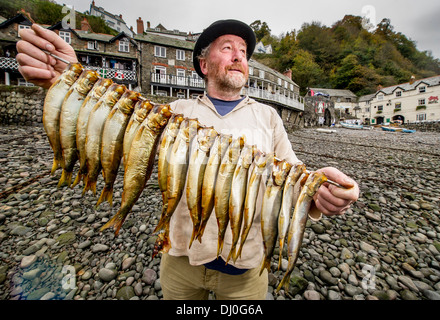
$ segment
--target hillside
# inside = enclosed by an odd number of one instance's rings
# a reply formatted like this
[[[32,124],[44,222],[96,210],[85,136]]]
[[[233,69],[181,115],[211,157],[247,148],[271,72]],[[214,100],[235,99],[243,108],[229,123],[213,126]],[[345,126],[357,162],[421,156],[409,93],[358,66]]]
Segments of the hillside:
[[[60,22],[67,13],[62,13],[63,6],[60,5],[51,1],[39,0],[0,0],[0,15],[8,19],[14,17],[21,10],[28,12],[34,21],[39,24],[46,25],[52,25]],[[117,35],[117,31],[107,26],[102,18],[93,16],[75,11],[76,25],[78,29],[81,25],[81,21],[86,17],[93,31],[97,33],[101,33]]]
[[[385,19],[380,22],[374,32],[369,32],[362,27],[362,17],[346,15],[343,19],[335,23],[330,27],[325,26],[318,22],[304,23],[299,31],[288,32],[280,37],[276,37],[270,34],[270,27],[264,22],[256,21],[251,25],[256,33],[258,40],[262,40],[265,45],[271,44],[273,48],[273,55],[254,55],[257,60],[281,72],[292,68],[293,79],[301,88],[301,93],[305,94],[308,87],[319,87],[339,89],[349,89],[358,96],[375,92],[378,86],[389,86],[408,81],[413,74],[417,79],[440,74],[440,60],[434,58],[429,52],[417,50],[415,42],[399,32],[395,32],[389,19]]]

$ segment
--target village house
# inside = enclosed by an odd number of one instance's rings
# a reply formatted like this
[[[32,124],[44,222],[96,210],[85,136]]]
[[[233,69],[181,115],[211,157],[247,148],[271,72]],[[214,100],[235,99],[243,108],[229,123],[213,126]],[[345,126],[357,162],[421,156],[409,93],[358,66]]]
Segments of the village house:
[[[194,69],[192,56],[197,34],[192,35],[181,32],[168,32],[162,27],[152,32],[149,28],[145,29],[141,17],[137,21],[137,29],[134,38],[124,32],[120,33],[116,36],[104,34],[94,33],[86,19],[81,22],[81,29],[64,28],[61,22],[51,26],[43,26],[55,32],[74,48],[80,63],[89,69],[97,70],[101,77],[109,78],[118,83],[125,84],[129,89],[148,94],[178,98],[194,98],[205,93],[205,82],[197,74]],[[298,113],[304,111],[304,101],[299,92],[299,87],[292,79],[292,75],[290,70],[283,74],[264,65],[253,59],[249,60],[249,79],[242,93],[262,102],[274,106],[285,120],[294,119],[299,121]],[[18,30],[24,28],[30,28],[33,22],[28,14],[21,13],[0,23],[0,45],[1,49],[0,62],[0,82],[9,85],[33,85],[24,80],[18,70],[18,64],[15,59],[16,53],[16,44],[19,40]]]
[[[118,32],[123,32],[131,37],[135,36],[134,35],[133,30],[127,26],[121,15],[116,15],[111,13],[107,11],[103,8],[95,5],[95,1],[92,1],[90,7],[89,14],[94,16],[101,17],[109,27],[117,31]]]
[[[439,101],[440,91],[440,75],[431,77],[417,80],[413,78],[408,82],[384,88],[380,88],[377,92],[371,95],[359,97],[359,103],[360,111],[359,116],[365,123],[374,124],[388,124],[395,120],[404,123],[410,123],[428,121],[440,121],[440,105]]]
[[[358,118],[357,112],[358,113],[357,97],[354,93],[349,90],[343,89],[312,88],[310,88],[306,96],[317,96],[321,95],[331,100],[334,104],[336,115],[338,117],[341,119],[350,118]]]

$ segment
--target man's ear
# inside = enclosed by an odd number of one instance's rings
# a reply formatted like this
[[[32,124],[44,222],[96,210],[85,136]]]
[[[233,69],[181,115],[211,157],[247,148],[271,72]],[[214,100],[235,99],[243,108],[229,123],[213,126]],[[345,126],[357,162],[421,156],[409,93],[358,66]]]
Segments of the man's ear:
[[[201,72],[206,76],[208,72],[208,66],[206,60],[207,59],[200,59],[199,61]]]

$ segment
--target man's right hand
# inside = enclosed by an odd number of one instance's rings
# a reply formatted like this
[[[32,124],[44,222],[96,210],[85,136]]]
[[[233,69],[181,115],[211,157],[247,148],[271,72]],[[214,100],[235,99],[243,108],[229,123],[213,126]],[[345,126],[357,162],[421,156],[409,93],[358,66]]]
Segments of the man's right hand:
[[[53,31],[44,28],[34,23],[30,29],[23,29],[18,32],[21,38],[16,45],[18,53],[16,59],[19,64],[18,70],[26,80],[44,88],[49,88],[66,68],[66,64],[41,51],[45,50],[74,63],[78,62],[74,49]]]

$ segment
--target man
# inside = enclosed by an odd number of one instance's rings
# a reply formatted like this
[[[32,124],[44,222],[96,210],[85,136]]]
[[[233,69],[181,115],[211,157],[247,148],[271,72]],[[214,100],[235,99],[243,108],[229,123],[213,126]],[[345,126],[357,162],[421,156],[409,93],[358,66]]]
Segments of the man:
[[[200,98],[188,100],[178,100],[172,104],[172,110],[176,113],[181,113],[190,118],[198,118],[201,124],[214,127],[219,133],[233,134],[234,138],[245,134],[247,144],[255,145],[263,152],[275,152],[278,158],[286,160],[293,164],[299,161],[292,149],[281,119],[275,110],[248,97],[242,97],[240,93],[248,78],[248,62],[254,50],[256,41],[254,33],[248,25],[236,20],[222,20],[213,23],[201,34],[195,46],[193,57],[194,67],[198,74],[205,79],[207,94]],[[210,291],[214,291],[217,299],[265,299],[267,291],[268,278],[266,269],[259,276],[263,252],[260,219],[260,212],[256,213],[254,222],[242,252],[242,256],[234,262],[225,263],[231,246],[231,232],[228,227],[221,256],[217,259],[217,249],[218,231],[214,213],[208,221],[201,243],[194,241],[190,249],[188,247],[193,227],[188,211],[185,196],[183,196],[171,220],[170,228],[171,250],[162,256],[160,274],[164,299],[207,299]],[[17,58],[20,65],[19,70],[27,80],[47,88],[63,70],[64,65],[43,53],[39,48],[58,54],[70,61],[77,61],[73,49],[53,33],[40,27],[34,25],[31,30],[21,30],[22,41],[17,44],[18,53]],[[359,196],[358,184],[335,168],[322,168],[327,177],[349,188],[343,189],[326,184],[321,187],[314,198],[314,204],[310,212],[311,219],[319,219],[322,213],[328,216],[343,214]],[[261,208],[263,184],[260,189],[257,208]]]

